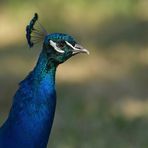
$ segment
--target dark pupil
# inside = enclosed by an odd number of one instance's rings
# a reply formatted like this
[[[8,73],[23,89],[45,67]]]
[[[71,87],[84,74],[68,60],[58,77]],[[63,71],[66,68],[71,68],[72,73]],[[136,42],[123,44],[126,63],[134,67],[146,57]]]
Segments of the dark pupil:
[[[62,41],[57,42],[57,47],[62,48],[65,46],[65,41],[62,40]]]

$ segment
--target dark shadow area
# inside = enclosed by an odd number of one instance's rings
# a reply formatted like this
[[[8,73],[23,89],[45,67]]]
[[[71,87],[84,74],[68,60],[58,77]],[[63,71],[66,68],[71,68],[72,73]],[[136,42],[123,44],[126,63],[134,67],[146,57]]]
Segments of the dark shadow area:
[[[116,147],[125,148],[135,147],[137,148],[141,147],[146,148],[148,144],[147,142],[148,130],[148,119],[145,117],[139,117],[132,119],[127,118],[119,112],[114,113],[113,115],[112,110],[115,102],[112,97],[116,98],[119,92],[117,89],[115,90],[112,89],[112,96],[108,92],[107,85],[103,94],[99,85],[93,88],[94,83],[93,84],[87,83],[79,85],[77,84],[65,84],[59,85],[58,89],[58,100],[56,116],[54,127],[52,132],[53,132],[49,146],[54,147],[56,146],[54,138],[58,139],[59,145],[72,145],[75,147],[79,147],[83,148],[86,144],[89,147],[93,147],[97,148],[98,146],[102,148],[106,148],[108,147],[112,148]],[[120,93],[120,98],[123,95],[127,95],[127,93]],[[66,136],[67,142],[63,142]]]

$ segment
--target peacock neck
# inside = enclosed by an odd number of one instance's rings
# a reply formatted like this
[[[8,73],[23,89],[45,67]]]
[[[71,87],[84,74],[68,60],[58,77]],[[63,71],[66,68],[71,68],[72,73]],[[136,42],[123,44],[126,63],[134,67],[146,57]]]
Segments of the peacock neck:
[[[55,74],[57,66],[57,65],[54,64],[51,59],[48,58],[47,53],[43,50],[40,55],[37,63],[33,71],[34,75],[34,79],[40,82],[41,81],[47,76],[48,77],[49,75],[53,86],[55,83]]]
[[[8,131],[4,133],[7,133],[12,140],[9,142],[13,145],[15,145],[16,141],[21,148],[23,144],[25,148],[34,145],[35,147],[44,148],[46,147],[52,126],[56,105],[55,79],[56,67],[52,62],[52,61],[47,58],[46,53],[42,52],[39,57],[37,64],[32,72],[28,75],[26,79],[21,82],[20,87],[16,93],[14,97],[13,104],[7,121],[5,124],[3,129],[4,129]]]

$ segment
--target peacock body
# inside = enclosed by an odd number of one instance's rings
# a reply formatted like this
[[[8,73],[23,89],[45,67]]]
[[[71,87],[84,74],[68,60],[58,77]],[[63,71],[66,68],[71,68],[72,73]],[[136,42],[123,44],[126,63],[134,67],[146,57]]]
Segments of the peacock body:
[[[56,103],[55,77],[57,66],[64,62],[71,57],[79,53],[83,52],[87,53],[89,52],[77,43],[74,38],[66,34],[56,33],[51,34],[47,34],[47,33],[43,27],[41,32],[35,32],[36,34],[38,33],[37,39],[43,39],[43,47],[41,52],[37,63],[35,67],[24,80],[20,83],[19,88],[15,94],[13,98],[13,103],[10,112],[6,121],[0,129],[0,148],[46,148],[51,130],[55,113]],[[31,21],[26,30],[27,32],[26,36],[28,41],[29,46],[32,47],[37,40],[33,40],[33,37],[30,35],[37,30],[33,27],[38,17],[36,13],[34,17]]]

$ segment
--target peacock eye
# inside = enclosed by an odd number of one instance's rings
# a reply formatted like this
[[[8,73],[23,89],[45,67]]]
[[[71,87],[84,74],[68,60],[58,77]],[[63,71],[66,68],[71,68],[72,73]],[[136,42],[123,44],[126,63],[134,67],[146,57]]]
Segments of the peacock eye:
[[[64,40],[60,40],[62,41],[58,41],[56,44],[56,46],[60,48],[64,48],[66,44]]]

